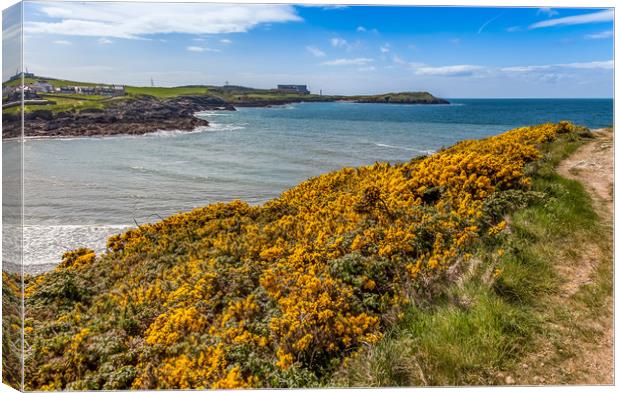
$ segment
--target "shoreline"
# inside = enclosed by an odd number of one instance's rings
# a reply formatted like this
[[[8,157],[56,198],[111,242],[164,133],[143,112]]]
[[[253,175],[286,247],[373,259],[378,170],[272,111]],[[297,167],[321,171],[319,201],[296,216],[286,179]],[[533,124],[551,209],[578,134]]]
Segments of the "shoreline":
[[[196,117],[196,113],[213,110],[234,111],[234,107],[220,99],[208,96],[181,96],[170,99],[160,100],[153,97],[145,96],[101,108],[90,108],[79,111],[55,111],[48,109],[36,109],[23,115],[24,126],[23,138],[33,138],[100,137],[122,135],[139,135],[148,134],[160,131],[171,131],[175,130],[191,132],[200,126],[209,126],[209,121]],[[4,116],[3,129],[3,139],[11,138],[20,139],[22,132],[21,115],[12,114]]]
[[[151,96],[141,96],[115,103],[102,108],[89,108],[78,110],[61,110],[40,106],[24,113],[3,113],[3,140],[19,140],[22,132],[24,139],[43,139],[97,137],[124,135],[141,135],[164,131],[183,131],[192,132],[200,126],[209,126],[209,121],[196,116],[199,112],[212,111],[235,111],[239,108],[268,108],[305,103],[323,103],[336,102],[417,105],[446,105],[448,101],[431,96],[420,99],[399,95],[396,101],[390,101],[391,95],[373,96],[355,96],[347,98],[332,96],[308,96],[249,99],[240,97],[236,99],[205,95],[184,95],[161,100]],[[27,128],[22,128],[27,123]]]

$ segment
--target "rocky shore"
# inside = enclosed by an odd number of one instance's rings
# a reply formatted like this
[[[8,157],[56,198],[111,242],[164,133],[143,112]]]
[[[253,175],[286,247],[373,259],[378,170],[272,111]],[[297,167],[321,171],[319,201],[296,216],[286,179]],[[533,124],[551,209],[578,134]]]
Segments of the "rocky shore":
[[[85,109],[79,112],[55,112],[44,109],[38,109],[28,112],[24,116],[24,133],[26,137],[59,137],[82,136],[107,136],[124,134],[133,135],[139,135],[162,130],[177,130],[190,131],[199,126],[208,126],[208,121],[194,117],[195,112],[210,110],[236,110],[233,106],[218,98],[207,96],[181,96],[170,99],[162,100],[148,96],[145,96],[130,100],[125,100],[109,104],[105,109]],[[20,122],[19,115],[4,115],[3,137],[18,137],[20,132]]]
[[[225,110],[234,111],[236,107],[270,107],[305,102],[326,102],[343,101],[359,103],[400,104],[449,104],[448,101],[438,98],[426,92],[405,92],[366,96],[329,96],[309,95],[287,96],[267,95],[260,97],[245,95],[214,96],[210,95],[184,95],[166,99],[159,99],[153,96],[145,95],[118,100],[105,101],[102,108],[87,108],[79,110],[62,111],[47,109],[41,106],[26,112],[24,116],[24,135],[31,138],[76,137],[127,135],[140,135],[153,132],[175,130],[190,131],[200,126],[208,126],[209,122],[193,115],[197,112],[211,110]],[[2,138],[14,138],[20,136],[20,114],[4,113]]]

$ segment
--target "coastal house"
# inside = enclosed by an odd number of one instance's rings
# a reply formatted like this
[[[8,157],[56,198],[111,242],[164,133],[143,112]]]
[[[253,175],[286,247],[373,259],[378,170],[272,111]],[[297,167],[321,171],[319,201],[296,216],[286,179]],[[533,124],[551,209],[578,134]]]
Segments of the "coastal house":
[[[69,94],[81,94],[78,87],[74,86],[61,86],[60,89],[60,93]]]
[[[97,94],[109,96],[120,96],[125,94],[125,87],[121,85],[113,85],[111,86],[97,86],[96,90]]]
[[[37,82],[31,85],[30,87],[33,91],[37,92],[48,93],[53,91],[54,89],[52,85],[44,81],[37,81]]]
[[[289,93],[306,94],[310,94],[310,92],[307,87],[307,85],[280,85],[280,83],[277,87],[277,91],[284,93]]]
[[[125,95],[125,87],[121,85],[114,85],[110,86],[106,85],[107,86],[62,86],[58,88],[52,90],[59,93],[69,94],[92,95],[114,96],[118,96]]]

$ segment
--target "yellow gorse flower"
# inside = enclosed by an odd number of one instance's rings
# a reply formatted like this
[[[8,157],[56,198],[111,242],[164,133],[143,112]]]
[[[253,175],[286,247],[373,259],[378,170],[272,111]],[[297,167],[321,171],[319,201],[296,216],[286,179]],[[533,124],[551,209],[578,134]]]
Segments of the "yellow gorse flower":
[[[64,351],[32,357],[35,363],[64,357],[79,371],[87,364],[75,351],[89,351],[87,343],[113,329],[121,338],[120,346],[133,354],[113,367],[124,365],[132,369],[131,387],[167,389],[265,387],[281,379],[278,375],[296,367],[313,371],[313,366],[344,358],[365,344],[376,343],[381,337],[385,314],[411,301],[406,295],[415,283],[429,282],[458,260],[471,258],[471,249],[482,236],[495,236],[507,227],[504,221],[488,224],[483,215],[484,201],[495,192],[529,186],[524,165],[540,157],[539,146],[554,139],[558,133],[570,131],[570,126],[564,123],[518,128],[484,140],[465,141],[435,154],[398,165],[380,163],[358,168],[348,168],[309,179],[261,206],[251,206],[243,202],[217,203],[134,229],[108,239],[108,252],[96,258],[90,249],[67,253],[58,273],[70,270],[106,283],[87,303],[57,312],[53,323],[77,334]],[[60,387],[56,381],[79,381],[83,374],[65,374],[49,367],[35,378],[32,388]],[[55,275],[34,281],[26,290],[29,299],[35,298]],[[126,327],[119,331],[119,315],[123,315]],[[42,321],[34,321],[34,336]],[[89,318],[74,318],[81,313]]]

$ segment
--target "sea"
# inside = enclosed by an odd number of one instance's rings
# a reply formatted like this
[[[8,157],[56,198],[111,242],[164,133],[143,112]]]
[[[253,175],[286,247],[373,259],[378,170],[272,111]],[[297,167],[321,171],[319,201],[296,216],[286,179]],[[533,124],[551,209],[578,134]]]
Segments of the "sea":
[[[195,114],[211,123],[192,132],[161,131],[146,135],[55,139],[28,139],[23,143],[24,175],[24,263],[26,271],[36,273],[49,269],[59,262],[64,252],[79,247],[88,247],[104,253],[107,237],[131,227],[212,203],[239,199],[252,204],[259,204],[276,197],[285,190],[311,177],[344,167],[360,166],[386,161],[394,163],[405,162],[416,156],[427,155],[462,140],[488,137],[521,126],[566,120],[593,128],[607,127],[613,123],[613,101],[609,99],[452,99],[449,105],[420,105],[336,103],[303,103],[267,108],[240,108],[236,111],[214,111]],[[18,148],[4,145],[4,166],[18,161]],[[15,140],[3,144],[19,144]]]

